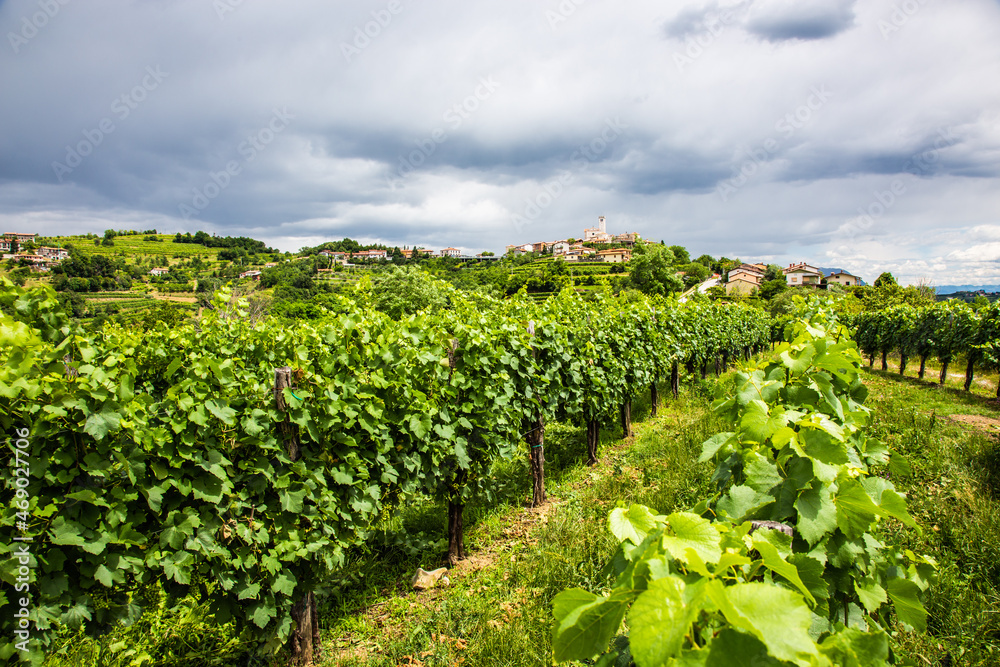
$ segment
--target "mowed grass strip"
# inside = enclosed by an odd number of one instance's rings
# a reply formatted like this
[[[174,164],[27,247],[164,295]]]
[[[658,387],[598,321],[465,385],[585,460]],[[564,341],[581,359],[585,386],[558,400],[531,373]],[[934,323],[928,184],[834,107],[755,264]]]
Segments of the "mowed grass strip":
[[[910,512],[923,528],[921,534],[904,528],[897,522],[886,523],[881,537],[888,542],[936,558],[940,566],[938,582],[932,586],[926,605],[929,615],[927,633],[917,634],[893,631],[897,653],[925,665],[1000,665],[1000,462],[1000,413],[997,402],[948,386],[940,387],[881,371],[870,371],[865,379],[871,393],[867,403],[874,411],[870,433],[906,456],[910,464],[911,474],[891,479],[896,486],[907,493]]]
[[[550,503],[533,511],[523,506],[530,494],[527,449],[517,460],[503,463],[495,472],[501,483],[501,502],[491,506],[467,506],[467,541],[471,557],[449,573],[451,587],[422,592],[412,591],[408,580],[418,565],[428,569],[443,565],[444,542],[432,543],[444,535],[446,517],[443,505],[428,503],[398,514],[372,542],[373,552],[350,562],[342,581],[332,585],[321,615],[326,619],[323,632],[327,665],[366,666],[422,665],[426,667],[462,664],[479,666],[542,665],[551,663],[551,601],[561,590],[577,586],[600,593],[609,582],[603,570],[617,546],[607,529],[607,513],[619,503],[641,503],[665,512],[690,507],[709,494],[713,464],[696,464],[702,442],[723,427],[709,411],[712,380],[684,390],[679,401],[665,400],[656,419],[648,418],[648,395],[635,402],[634,438],[622,441],[620,427],[603,431],[598,466],[585,466],[585,429],[563,424],[547,424],[545,441],[547,484]]]

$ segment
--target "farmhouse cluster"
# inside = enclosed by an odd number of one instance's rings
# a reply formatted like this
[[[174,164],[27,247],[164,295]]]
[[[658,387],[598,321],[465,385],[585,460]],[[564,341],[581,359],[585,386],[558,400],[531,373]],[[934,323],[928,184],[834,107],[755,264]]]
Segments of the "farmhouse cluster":
[[[638,233],[626,233],[613,235],[607,232],[605,216],[599,216],[597,226],[584,229],[583,239],[565,239],[556,241],[529,243],[518,245],[510,245],[506,247],[507,254],[516,255],[531,253],[551,253],[554,258],[569,261],[595,261],[619,263],[627,262],[631,259],[632,247],[641,240]],[[599,249],[600,245],[615,245],[615,248]]]
[[[841,271],[832,272],[828,275],[824,275],[824,270],[802,262],[790,265],[782,271],[788,286],[819,286],[823,284],[836,284],[844,286],[855,286],[861,284],[861,279],[857,276]],[[725,284],[726,294],[750,294],[758,290],[764,281],[767,268],[766,264],[743,264],[729,271],[728,280]]]
[[[3,233],[3,237],[0,241],[0,251],[4,260],[11,259],[26,262],[33,270],[42,271],[48,271],[51,266],[69,257],[69,253],[66,249],[45,246],[35,247],[34,243],[37,235],[33,233],[9,233]],[[21,249],[26,247],[31,248],[30,253]]]
[[[318,254],[340,264],[348,264],[352,260],[390,260],[395,250],[385,249],[370,249],[353,252],[322,250]],[[404,249],[399,251],[406,260],[417,257],[447,257],[468,260],[482,260],[486,261],[498,259],[491,255],[478,254],[474,256],[464,255],[460,249],[451,247],[436,251],[421,247],[422,248]]]

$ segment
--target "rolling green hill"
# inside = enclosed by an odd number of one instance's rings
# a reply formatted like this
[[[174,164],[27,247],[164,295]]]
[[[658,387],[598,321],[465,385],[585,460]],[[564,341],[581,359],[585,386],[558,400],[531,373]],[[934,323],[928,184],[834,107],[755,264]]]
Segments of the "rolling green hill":
[[[157,241],[147,241],[145,235],[115,236],[113,246],[99,245],[100,239],[87,238],[86,236],[69,236],[47,237],[40,241],[45,245],[54,245],[63,247],[71,245],[86,255],[101,255],[115,257],[128,257],[165,255],[169,258],[176,256],[187,258],[200,255],[203,259],[215,260],[221,248],[210,248],[196,243],[174,243],[174,234],[156,234]]]

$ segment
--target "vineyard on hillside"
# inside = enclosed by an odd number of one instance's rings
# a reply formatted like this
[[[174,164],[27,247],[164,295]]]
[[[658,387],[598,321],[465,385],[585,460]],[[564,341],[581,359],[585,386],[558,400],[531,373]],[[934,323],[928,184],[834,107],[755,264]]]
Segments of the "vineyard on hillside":
[[[462,512],[469,500],[491,501],[493,462],[513,456],[523,439],[530,445],[534,502],[544,502],[544,424],[558,418],[587,424],[589,458],[596,461],[600,429],[618,421],[628,433],[631,399],[668,377],[676,388],[680,365],[692,372],[746,357],[771,343],[771,325],[762,311],[738,305],[689,305],[638,296],[618,299],[607,292],[587,301],[568,289],[538,305],[523,297],[501,301],[453,291],[448,308],[395,320],[343,298],[336,315],[292,326],[267,319],[254,321],[222,290],[201,322],[140,333],[109,325],[99,333],[84,333],[64,315],[50,290],[25,291],[5,282],[0,344],[8,358],[1,377],[0,415],[20,463],[4,470],[5,483],[18,494],[1,523],[6,557],[0,575],[10,585],[23,575],[34,597],[31,623],[42,631],[68,625],[97,633],[121,620],[135,620],[144,601],[132,593],[156,581],[173,596],[198,595],[221,622],[256,628],[265,652],[287,644],[298,660],[311,655],[319,627],[313,591],[343,564],[346,550],[364,540],[375,522],[407,494],[418,492],[448,501],[449,559],[463,558]],[[19,537],[31,537],[26,576],[12,553]],[[0,597],[0,613],[12,620],[19,600]],[[15,653],[13,641],[0,650],[6,659]]]
[[[972,384],[976,368],[994,371],[1000,370],[1000,304],[995,303],[977,310],[960,301],[949,301],[921,307],[902,305],[862,313],[849,318],[856,332],[855,336],[860,348],[869,358],[869,364],[874,365],[875,357],[881,355],[881,370],[888,370],[888,354],[897,353],[900,359],[899,374],[904,373],[910,359],[919,361],[918,377],[924,379],[927,359],[934,358],[941,363],[939,382],[944,385],[950,364],[958,358],[966,361],[964,387],[967,392]],[[1000,399],[1000,384],[996,395]]]

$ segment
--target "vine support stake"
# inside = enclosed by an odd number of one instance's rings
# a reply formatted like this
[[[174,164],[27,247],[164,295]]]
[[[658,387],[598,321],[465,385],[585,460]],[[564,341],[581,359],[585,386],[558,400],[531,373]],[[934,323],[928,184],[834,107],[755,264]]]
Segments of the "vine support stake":
[[[631,401],[626,399],[622,404],[620,408],[621,425],[623,432],[623,440],[632,437],[631,420]]]
[[[975,356],[974,352],[970,352],[967,365],[964,386],[964,391],[969,392],[974,379],[974,374]]]
[[[675,401],[679,396],[679,371],[678,364],[676,361],[672,364],[670,380],[671,384],[671,390]]]
[[[293,462],[298,460],[301,455],[301,451],[297,428],[291,421],[287,414],[285,420],[279,424],[279,429],[284,440],[287,454]],[[277,409],[282,412],[287,412],[289,408],[284,398],[283,389],[292,387],[292,368],[286,367],[275,368],[274,395]]]
[[[529,446],[529,457],[532,480],[532,494],[531,507],[539,507],[547,501],[544,480],[544,416],[539,405],[539,410],[534,419],[525,419],[526,441]],[[532,319],[527,326],[527,331],[530,337],[535,337],[535,323]],[[531,349],[532,359],[537,360],[537,351],[532,344]]]
[[[292,606],[291,614],[295,627],[289,641],[292,665],[304,667],[312,664],[321,657],[318,613],[314,594],[309,592]],[[284,396],[284,389],[292,390],[292,369],[286,366],[274,369],[274,394],[276,406],[280,412],[288,413],[289,407]],[[301,456],[301,448],[298,436],[298,428],[286,414],[285,420],[279,423],[279,430],[285,443],[286,451],[290,460],[297,461]]]
[[[659,401],[658,391],[657,384],[657,379],[654,379],[651,383],[650,388],[651,410],[651,416],[655,418],[657,416],[657,412]]]
[[[600,434],[600,422],[595,419],[587,421],[587,433],[588,465],[594,465],[598,462],[597,455],[597,450]]]
[[[463,517],[464,509],[463,492],[468,480],[468,471],[456,465],[451,492],[448,499],[448,561],[450,566],[454,567],[461,560],[465,559],[466,555],[464,549],[464,524]],[[457,365],[457,352],[459,348],[459,341],[455,339],[450,339],[447,350],[449,365],[449,383]]]

